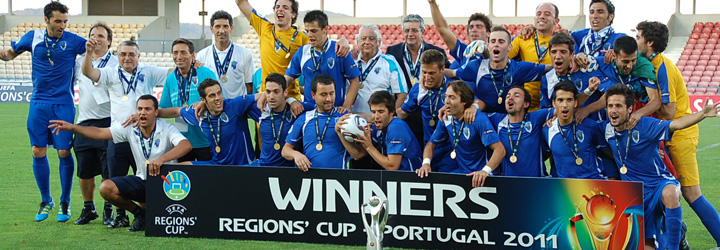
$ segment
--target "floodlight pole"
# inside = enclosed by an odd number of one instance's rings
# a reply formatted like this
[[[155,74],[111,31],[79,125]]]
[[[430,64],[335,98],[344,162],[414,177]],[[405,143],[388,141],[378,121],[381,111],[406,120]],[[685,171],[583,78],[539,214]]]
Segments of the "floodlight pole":
[[[199,14],[202,18],[201,35],[200,39],[203,40],[207,39],[206,38],[204,30],[205,26],[205,16],[207,16],[209,12],[205,11],[205,0],[202,0],[202,9],[199,13]]]

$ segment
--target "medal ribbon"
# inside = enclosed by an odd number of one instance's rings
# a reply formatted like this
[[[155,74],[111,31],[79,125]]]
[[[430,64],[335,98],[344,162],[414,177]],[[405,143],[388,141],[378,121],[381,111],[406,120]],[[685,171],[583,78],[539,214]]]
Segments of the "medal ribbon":
[[[368,67],[364,70],[363,71],[362,64],[358,63],[357,63],[359,71],[363,73],[359,76],[359,81],[362,82],[364,82],[367,78],[369,74],[372,70],[377,62],[379,61],[380,57],[379,55],[375,55],[377,56],[368,63]],[[362,60],[361,58],[360,61]]]
[[[127,88],[123,88],[123,92],[126,97],[130,92],[131,90],[135,92],[136,84],[137,86],[136,75],[138,70],[137,67],[133,70],[131,77],[129,81],[127,79],[122,72],[122,68],[118,65],[118,74],[120,78],[121,84],[128,84]]]
[[[106,55],[100,62],[96,68],[104,68],[108,62],[111,56],[111,54],[109,51]]]
[[[511,134],[511,126],[509,122],[509,117],[508,120],[508,127],[507,131],[509,139],[511,149],[513,153],[513,155],[517,152],[521,138],[522,133],[524,129],[524,125],[526,121],[526,114],[523,118],[522,122],[519,128],[519,134],[518,132],[517,140],[513,141]],[[514,144],[513,146],[513,142],[515,142]]]
[[[320,69],[320,67],[322,60],[323,53],[328,49],[330,42],[329,44],[329,39],[326,39],[326,40],[322,48],[322,51],[318,52],[320,57],[316,56],[315,52],[317,52],[314,47],[311,47],[311,57],[314,65],[314,69],[313,72],[318,72]]]
[[[51,47],[50,45],[49,47],[48,40],[51,40],[50,39],[47,33],[47,30],[45,30],[44,38],[44,42],[46,47],[47,52],[47,56],[48,60],[52,63],[52,59],[51,61],[52,56],[51,51],[54,52],[55,47],[60,38],[53,42],[52,43]]]
[[[273,27],[272,32],[272,33],[274,40],[276,49],[279,48],[280,48],[287,53],[289,53],[291,47],[299,31],[297,27],[293,26],[293,27],[295,30],[295,31],[291,39],[290,44],[288,47],[286,47],[277,39],[275,31],[275,27]]]
[[[490,69],[490,76],[497,94],[498,94],[498,97],[502,98],[502,95],[504,91],[504,87],[508,84],[506,80],[507,78],[507,74],[510,64],[510,60],[508,60],[504,69],[503,70],[503,79],[501,87],[498,90],[497,82],[496,84],[495,76],[492,69]]]
[[[335,108],[332,109],[328,115],[322,131],[322,134],[320,134],[319,127],[319,121],[318,123],[319,116],[319,112],[316,107],[315,118],[315,123],[316,137],[319,144],[322,144],[322,140],[324,139],[326,132],[327,129],[332,118],[332,116],[335,110]]]
[[[283,128],[286,115],[289,105],[286,104],[286,105],[282,113],[282,115],[280,119],[280,123],[279,128],[276,133],[274,118],[276,114],[271,110],[271,114],[270,117],[273,136],[275,143],[279,143],[281,133]]]
[[[230,47],[226,56],[222,64],[221,61],[220,63],[219,56],[215,47],[215,46],[211,47],[213,48],[213,55],[215,63],[216,69],[216,71],[218,75],[218,79],[222,77],[222,76],[226,74],[229,68],[234,49],[234,45],[231,41],[229,48]]]
[[[623,157],[620,150],[617,135],[618,134],[616,131],[614,136],[615,140],[615,144],[618,152],[618,156],[620,157],[621,162],[620,167],[625,166],[625,163],[628,156],[629,145],[631,134],[631,130],[628,130],[626,142],[625,156]]]
[[[430,88],[428,91],[430,107],[430,111],[433,121],[437,116],[439,103],[443,102],[440,98],[442,94],[445,84],[444,82],[442,86],[433,94],[433,92]],[[435,97],[432,96],[435,95]]]
[[[452,124],[453,142],[453,150],[455,150],[456,149],[458,144],[459,144],[460,134],[462,131],[465,125],[465,121],[461,122],[460,128],[457,132],[455,129],[455,118],[452,118]]]
[[[178,93],[181,105],[186,104],[187,104],[189,100],[190,90],[190,83],[192,79],[192,76],[195,75],[194,62],[190,65],[190,69],[187,75],[187,77],[183,77],[181,73],[179,68],[176,68],[174,73],[178,82]]]
[[[215,132],[212,121],[210,117],[212,115],[208,114],[207,116],[208,124],[210,128],[211,133],[214,141],[216,145],[216,147],[219,147],[220,146],[221,132],[221,124],[222,120],[221,116],[225,113],[221,113],[221,115],[217,117],[217,133]]]
[[[573,147],[570,147],[570,145],[563,132],[558,122],[558,128],[559,126],[561,136],[563,139],[565,143],[570,149],[570,150],[576,158],[579,158],[579,154],[580,154],[577,142],[576,131],[575,119],[574,118],[571,124],[572,128],[573,143]]]
[[[540,51],[539,41],[538,36],[536,31],[534,38],[536,53],[538,57],[538,62],[542,61],[542,60],[546,55],[548,51],[547,47],[541,47],[546,49],[541,52]]]
[[[139,131],[138,135],[140,140],[141,146],[143,153],[143,154],[147,161],[148,160],[149,160],[152,148],[152,146],[154,138],[155,129],[154,127],[150,137],[149,138],[149,146],[146,148],[144,137],[141,130],[137,130]]]
[[[414,63],[410,63],[412,62],[412,57],[410,52],[407,47],[407,44],[405,44],[405,63],[408,65],[409,69],[410,78],[418,78],[419,80],[420,64],[420,57],[424,51],[424,44],[421,44],[417,59]]]

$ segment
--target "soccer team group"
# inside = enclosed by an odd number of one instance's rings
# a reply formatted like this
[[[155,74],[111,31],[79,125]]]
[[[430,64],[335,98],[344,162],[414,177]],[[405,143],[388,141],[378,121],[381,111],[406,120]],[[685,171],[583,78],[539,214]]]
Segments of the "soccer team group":
[[[172,44],[172,56],[177,67],[168,69],[139,64],[140,48],[133,40],[120,43],[115,56],[109,51],[113,31],[100,22],[91,28],[88,40],[65,30],[68,8],[55,0],[44,7],[47,29],[29,31],[8,49],[0,52],[0,59],[11,60],[27,50],[32,56],[34,90],[27,122],[33,152],[33,169],[42,200],[35,221],[45,220],[56,204],[50,194],[47,145],[57,148],[62,192],[56,220],[64,222],[71,218],[70,197],[74,168],[71,147],[75,152],[84,207],[75,224],[86,224],[99,217],[93,202],[96,175],[102,175],[103,223],[113,228],[130,226],[126,210],[136,215],[130,231],[144,230],[145,178],[158,175],[164,163],[211,165],[295,166],[305,172],[312,168],[370,168],[416,172],[421,179],[432,172],[464,174],[472,178],[472,186],[482,186],[489,175],[627,180],[644,182],[645,245],[651,248],[670,249],[687,248],[679,197],[686,199],[720,247],[720,216],[701,193],[696,155],[699,132],[696,124],[706,117],[718,116],[720,104],[705,104],[701,111],[692,114],[683,78],[675,65],[663,55],[669,36],[667,25],[657,22],[639,22],[635,39],[612,29],[615,9],[610,0],[592,0],[589,7],[590,28],[573,32],[555,31],[559,10],[552,2],[537,5],[534,26],[524,28],[516,37],[481,13],[472,14],[467,23],[468,45],[459,40],[451,31],[435,0],[429,0],[433,22],[455,61],[450,65],[444,50],[423,41],[426,26],[420,15],[407,15],[402,23],[405,42],[388,47],[386,55],[380,49],[383,39],[378,25],[368,23],[360,28],[355,49],[344,39],[333,41],[328,38],[328,17],[321,11],[309,11],[304,18],[304,32],[297,27],[298,1],[275,0],[274,23],[257,13],[247,0],[236,0],[236,4],[258,34],[262,64],[262,85],[253,95],[253,61],[251,52],[229,39],[234,28],[232,16],[223,10],[213,13],[210,23],[215,43],[195,53],[193,42],[179,37]],[[362,133],[344,134],[344,127],[358,123],[350,113],[362,115],[369,123]],[[258,122],[260,147],[253,149],[248,119]],[[74,122],[73,85],[79,86],[78,119]],[[160,101],[151,95],[154,87],[163,85]],[[174,124],[158,118],[175,118]]]

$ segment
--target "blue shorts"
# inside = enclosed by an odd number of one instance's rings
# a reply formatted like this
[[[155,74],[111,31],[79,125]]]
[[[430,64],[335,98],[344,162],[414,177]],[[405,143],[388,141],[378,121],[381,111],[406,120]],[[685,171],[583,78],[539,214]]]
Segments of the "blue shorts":
[[[644,193],[644,200],[645,208],[644,206],[645,239],[656,239],[660,234],[663,223],[665,206],[662,202],[662,194],[665,187],[669,185],[674,185],[680,188],[680,183],[676,180],[667,180],[662,182],[654,188],[650,187],[645,188]]]
[[[70,105],[62,104],[51,104],[32,102],[30,104],[27,122],[27,130],[30,138],[31,146],[43,147],[44,148],[51,145],[58,150],[68,150],[72,147],[73,137],[73,133],[70,131],[60,131],[60,133],[56,135],[48,127],[50,124],[49,120],[63,120],[70,123],[74,123],[75,113],[75,106],[71,104]]]
[[[136,201],[142,203],[146,202],[146,189],[145,180],[144,180],[137,176],[133,175],[134,176],[127,176],[115,177],[110,179],[116,186],[121,196],[126,199]]]

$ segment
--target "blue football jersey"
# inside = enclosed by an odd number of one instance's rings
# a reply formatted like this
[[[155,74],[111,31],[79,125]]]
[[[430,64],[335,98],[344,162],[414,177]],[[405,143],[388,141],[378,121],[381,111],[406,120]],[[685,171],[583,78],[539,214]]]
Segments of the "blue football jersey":
[[[434,143],[439,143],[443,142],[450,143],[452,150],[455,150],[458,169],[455,173],[462,173],[466,174],[482,170],[491,156],[486,152],[489,151],[489,145],[501,141],[488,117],[483,112],[477,112],[476,117],[473,123],[467,124],[456,119],[450,116],[433,133],[431,141]],[[457,144],[452,143],[457,139]]]
[[[598,129],[599,125],[597,121],[590,119],[582,120],[584,121],[576,126],[574,120],[570,125],[561,126],[556,118],[553,122],[551,127],[543,126],[543,136],[549,147],[552,153],[555,164],[557,177],[564,178],[601,179],[605,179],[603,168],[598,157],[598,149],[607,149],[607,143],[604,138],[604,133]],[[581,165],[576,165],[576,159],[579,157],[582,161]]]
[[[289,161],[282,157],[282,148],[285,144],[285,140],[290,129],[296,120],[291,111],[290,110],[290,106],[288,103],[285,109],[280,112],[273,111],[266,105],[262,112],[257,107],[253,106],[250,116],[259,123],[262,147],[258,164],[261,166],[286,166],[290,167],[294,166],[294,162]],[[275,143],[279,143],[280,149],[275,149]]]
[[[299,116],[289,131],[286,142],[297,148],[302,141],[302,149],[305,155],[311,163],[311,168],[324,168],[347,169],[350,156],[347,152],[334,129],[336,122],[343,115],[334,110],[332,114],[328,113],[319,113],[316,109],[307,112]],[[317,150],[318,140],[318,134],[322,141],[322,146],[321,150]],[[316,127],[316,120],[318,125]]]
[[[182,108],[181,115],[186,123],[200,127],[210,144],[213,155],[213,161],[221,165],[249,165],[255,158],[254,152],[248,126],[248,112],[254,104],[255,106],[254,95],[238,96],[233,99],[225,99],[223,102],[223,110],[218,117],[207,112],[201,116],[199,121],[195,116],[195,110],[190,107]],[[219,146],[216,142],[219,132]],[[220,152],[215,151],[218,145],[220,148]]]
[[[548,119],[553,116],[554,109],[543,109],[528,113],[522,122],[514,123],[510,123],[508,115],[499,113],[491,114],[488,116],[496,130],[502,143],[506,150],[506,155],[503,159],[502,164],[502,172],[504,176],[543,177],[547,176],[546,167],[544,163],[542,154],[544,149],[542,141],[542,128]],[[510,161],[514,151],[515,148],[515,156],[518,160],[514,163]],[[517,138],[520,134],[520,139]],[[508,128],[510,131],[508,135]]]
[[[384,155],[397,154],[402,155],[401,165],[399,170],[410,171],[414,171],[421,167],[422,150],[420,146],[407,123],[396,117],[391,120],[385,131],[379,131],[373,123],[372,128],[372,138],[374,146]]]

